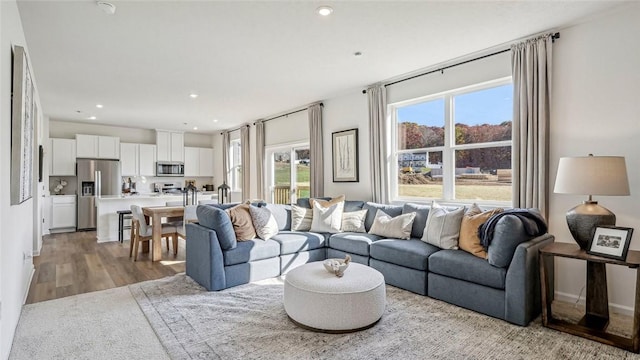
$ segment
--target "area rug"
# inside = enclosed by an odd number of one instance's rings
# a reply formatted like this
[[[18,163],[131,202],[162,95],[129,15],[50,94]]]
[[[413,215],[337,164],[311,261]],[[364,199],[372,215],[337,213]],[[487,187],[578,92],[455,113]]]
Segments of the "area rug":
[[[426,297],[415,294],[387,285],[387,306],[381,321],[370,329],[350,334],[326,334],[313,332],[299,328],[288,319],[282,303],[283,282],[275,280],[244,285],[217,292],[208,292],[183,274],[168,278],[132,285],[130,290],[172,359],[588,359],[640,359],[637,354],[542,327],[539,318],[527,327],[521,327]],[[331,309],[318,308],[309,311],[331,312]]]

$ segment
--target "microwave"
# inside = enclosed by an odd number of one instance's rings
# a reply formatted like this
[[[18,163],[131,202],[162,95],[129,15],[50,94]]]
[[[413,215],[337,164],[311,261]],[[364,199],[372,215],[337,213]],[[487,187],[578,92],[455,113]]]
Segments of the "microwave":
[[[184,176],[184,162],[157,162],[156,165],[156,177],[179,176]]]

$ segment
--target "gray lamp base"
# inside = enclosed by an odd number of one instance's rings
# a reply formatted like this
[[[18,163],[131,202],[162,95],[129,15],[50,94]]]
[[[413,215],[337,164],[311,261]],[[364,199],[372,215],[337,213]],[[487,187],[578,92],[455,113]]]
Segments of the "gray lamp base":
[[[566,215],[567,222],[570,232],[579,246],[584,250],[588,250],[589,243],[595,232],[596,226],[608,225],[615,226],[616,219],[615,214],[602,206],[598,205],[596,201],[586,201],[581,204],[569,210]]]

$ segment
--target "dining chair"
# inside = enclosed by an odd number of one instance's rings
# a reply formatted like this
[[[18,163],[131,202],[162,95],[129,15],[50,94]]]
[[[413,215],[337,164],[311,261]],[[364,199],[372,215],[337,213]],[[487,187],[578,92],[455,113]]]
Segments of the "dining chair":
[[[145,241],[151,241],[153,237],[152,231],[152,227],[148,225],[145,218],[141,207],[137,205],[131,205],[132,218],[132,224],[130,244],[130,257],[134,257],[133,261],[137,261],[139,243]],[[162,224],[162,235],[168,242],[168,237],[172,237],[177,246],[177,237],[176,227],[170,225]],[[174,252],[177,253],[177,248],[174,244]]]
[[[184,226],[184,221],[183,217],[167,217],[165,224],[176,227],[176,229],[183,228]],[[168,207],[179,206],[183,206],[183,201],[166,201],[164,205]],[[173,239],[174,254],[177,254],[177,238]],[[167,238],[166,244],[167,252],[169,251],[169,243]]]
[[[196,211],[197,207],[197,205],[189,205],[185,207],[183,221],[183,226],[179,227],[177,227],[177,232],[178,236],[186,240],[186,226],[188,223],[197,222],[198,220]]]

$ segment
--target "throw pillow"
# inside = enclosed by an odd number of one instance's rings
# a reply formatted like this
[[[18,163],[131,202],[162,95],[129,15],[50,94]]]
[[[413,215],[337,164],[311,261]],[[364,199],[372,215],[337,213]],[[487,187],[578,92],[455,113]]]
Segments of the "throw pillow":
[[[457,249],[461,225],[463,219],[465,208],[463,207],[450,211],[433,201],[426,222],[423,234],[421,240],[428,243],[443,249]]]
[[[411,212],[413,213],[402,214],[392,218],[384,212],[378,209],[369,233],[370,234],[376,235],[387,238],[408,239],[410,238],[413,222],[417,213]]]
[[[291,231],[310,231],[312,222],[313,210],[293,204],[291,206]]]
[[[258,236],[259,237],[264,240],[267,240],[279,233],[279,229],[278,224],[275,218],[272,214],[270,210],[265,207],[250,206],[249,208],[252,221]]]
[[[502,207],[483,212],[475,202],[464,215],[461,224],[459,242],[459,248],[481,258],[486,259],[488,254],[481,244],[478,232],[479,227],[492,216],[503,211]]]
[[[314,203],[319,203],[324,207],[329,207],[332,205],[340,203],[345,201],[345,195],[341,195],[328,200],[326,200],[314,198],[309,198],[309,200],[310,208],[313,209],[314,207]]]
[[[231,220],[236,237],[237,241],[243,241],[252,240],[256,238],[256,232],[252,220],[249,208],[250,208],[250,205],[244,204],[240,204],[225,210],[229,216]]]
[[[361,210],[349,212],[344,212],[342,216],[342,220],[341,229],[344,232],[350,232],[365,233],[365,221],[366,215],[368,210],[364,209],[366,210]]]
[[[327,207],[323,206],[319,201],[315,201],[313,205],[313,215],[311,229],[312,232],[338,233],[341,229],[343,209],[344,207],[344,202],[340,202]]]

